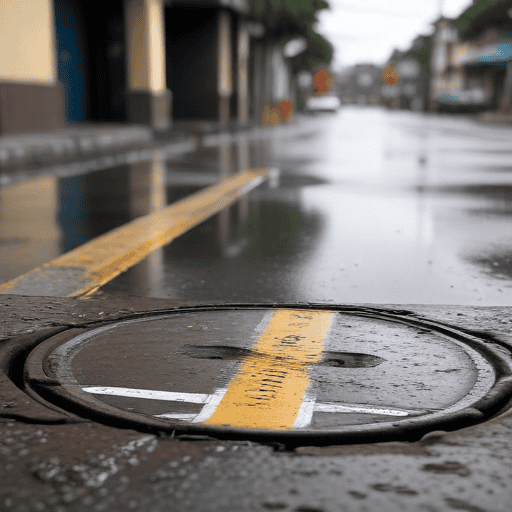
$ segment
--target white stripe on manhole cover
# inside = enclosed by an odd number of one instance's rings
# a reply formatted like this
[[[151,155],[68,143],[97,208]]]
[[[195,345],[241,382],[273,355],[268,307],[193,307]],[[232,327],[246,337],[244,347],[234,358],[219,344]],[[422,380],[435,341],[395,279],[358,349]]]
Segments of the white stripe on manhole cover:
[[[289,308],[234,308],[195,310],[121,322],[89,331],[60,345],[49,357],[55,376],[72,395],[88,395],[90,401],[98,401],[114,415],[120,410],[143,418],[148,416],[177,425],[195,425],[207,428],[228,427],[237,429],[329,431],[352,426],[359,431],[366,425],[385,422],[400,426],[400,421],[460,411],[485,395],[495,382],[494,369],[480,354],[460,341],[430,329],[374,316],[369,317],[333,310]]]
[[[81,388],[86,392],[91,394],[150,399],[174,402],[182,402],[206,404],[198,414],[174,413],[167,413],[155,415],[155,417],[169,419],[173,419],[197,423],[205,421],[214,413],[216,408],[226,393],[228,389],[217,389],[214,394],[208,395],[196,393],[181,393],[111,387],[97,387],[92,386]],[[398,409],[387,409],[376,407],[349,404],[327,403],[318,403],[308,396],[301,404],[296,418],[294,422],[294,428],[305,428],[310,425],[314,412],[347,413],[371,414],[402,417],[413,415],[418,415],[419,411],[409,411]]]

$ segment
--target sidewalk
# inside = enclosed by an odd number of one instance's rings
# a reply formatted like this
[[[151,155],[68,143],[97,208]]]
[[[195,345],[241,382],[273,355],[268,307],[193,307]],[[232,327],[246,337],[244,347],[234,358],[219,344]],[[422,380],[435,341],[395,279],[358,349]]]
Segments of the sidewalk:
[[[8,173],[18,170],[39,169],[46,166],[70,163],[81,160],[130,151],[154,148],[164,145],[185,143],[200,144],[200,139],[203,135],[237,131],[241,129],[235,121],[222,128],[219,123],[212,121],[177,121],[169,131],[158,132],[147,126],[122,124],[99,124],[87,123],[70,125],[64,129],[56,131],[14,135],[0,136],[0,173]]]
[[[154,141],[154,136],[150,128],[142,126],[104,125],[82,124],[84,125],[72,125],[62,130],[48,132],[14,135],[0,137],[0,170],[11,170],[22,167],[35,167],[57,163],[62,163],[81,158],[93,156],[122,149],[138,147],[146,147]]]
[[[477,115],[476,119],[481,122],[488,123],[512,124],[512,113],[508,113],[496,111],[488,111]]]

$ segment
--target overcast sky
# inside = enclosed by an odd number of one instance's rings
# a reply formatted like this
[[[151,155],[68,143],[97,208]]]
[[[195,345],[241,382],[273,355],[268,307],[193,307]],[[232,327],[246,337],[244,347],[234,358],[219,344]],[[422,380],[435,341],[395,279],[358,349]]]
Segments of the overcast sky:
[[[418,34],[432,34],[432,24],[439,16],[441,0],[329,0],[332,9],[321,12],[319,17],[320,21],[318,30],[334,44],[336,53],[332,64],[335,70],[358,63],[367,63],[382,64],[388,59],[394,48],[407,49]],[[471,4],[471,0],[442,0],[442,15],[449,17],[456,17]]]

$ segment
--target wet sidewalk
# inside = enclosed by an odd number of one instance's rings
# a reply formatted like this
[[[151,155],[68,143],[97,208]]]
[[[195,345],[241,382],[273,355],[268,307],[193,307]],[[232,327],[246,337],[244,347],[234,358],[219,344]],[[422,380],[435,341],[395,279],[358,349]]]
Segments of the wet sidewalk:
[[[4,136],[0,137],[0,169],[13,169],[23,167],[36,167],[56,163],[62,163],[73,160],[119,150],[133,149],[135,147],[148,147],[154,140],[154,135],[151,129],[145,126],[102,125],[84,124],[70,126],[62,130],[54,131]]]
[[[235,121],[224,127],[214,121],[179,121],[174,123],[172,129],[162,132],[155,131],[150,127],[142,125],[114,124],[101,124],[87,123],[70,125],[61,130],[45,132],[0,136],[0,173],[10,173],[21,169],[26,170],[61,164],[130,151],[148,149],[175,144],[201,144],[201,136],[225,132],[234,132],[242,129]]]

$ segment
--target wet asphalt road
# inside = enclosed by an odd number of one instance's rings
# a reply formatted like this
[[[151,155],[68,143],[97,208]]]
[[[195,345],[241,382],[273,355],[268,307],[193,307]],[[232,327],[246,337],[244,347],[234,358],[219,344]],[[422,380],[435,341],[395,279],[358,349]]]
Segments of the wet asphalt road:
[[[508,305],[512,302],[512,233],[509,222],[512,188],[511,129],[485,125],[463,118],[428,116],[416,113],[347,108],[334,115],[306,117],[293,127],[282,129],[262,140],[250,142],[250,166],[268,165],[280,169],[280,175],[251,195],[244,216],[234,207],[229,214],[217,216],[162,250],[151,262],[144,262],[105,287],[107,292],[185,299],[211,299],[227,301],[295,301],[397,303],[430,303]],[[207,155],[199,152],[192,160],[198,168]]]
[[[414,314],[494,335],[510,347],[510,309],[472,306],[510,305],[511,275],[510,188],[510,128],[479,124],[469,119],[370,109],[345,108],[336,115],[303,117],[294,125],[267,130],[218,146],[213,144],[187,154],[177,154],[163,166],[151,161],[74,176],[44,176],[0,189],[1,281],[15,277],[109,230],[207,186],[245,166],[271,166],[281,170],[246,199],[194,229],[105,286],[105,292],[85,301],[7,296],[2,297],[4,342],[18,333],[29,337],[43,328],[59,329],[180,304],[146,299],[122,299],[126,294],[179,300],[371,302],[390,303],[450,303],[470,306],[407,306]],[[0,443],[0,508],[18,511],[146,510],[153,511],[181,510],[331,512],[470,510],[475,512],[508,511],[511,497],[512,416],[508,413],[479,425],[452,432],[430,432],[421,441],[316,447],[302,446],[293,451],[282,451],[282,446],[248,442],[172,438],[106,426],[99,422],[51,424],[35,417],[28,421],[9,418],[8,411],[35,411],[20,390],[4,379],[0,388],[2,412]],[[151,377],[152,365],[144,372]]]
[[[108,293],[189,300],[214,300],[243,302],[426,303],[473,305],[509,305],[512,301],[512,232],[510,225],[512,186],[512,132],[509,127],[479,123],[468,117],[443,116],[372,108],[345,107],[336,114],[300,117],[295,124],[238,136],[236,140],[203,147],[195,152],[176,154],[161,167],[147,161],[65,178],[43,177],[0,189],[0,227],[3,234],[1,281],[13,278],[115,227],[208,186],[242,168],[266,166],[279,169],[268,182],[248,196],[165,247],[102,288]]]

